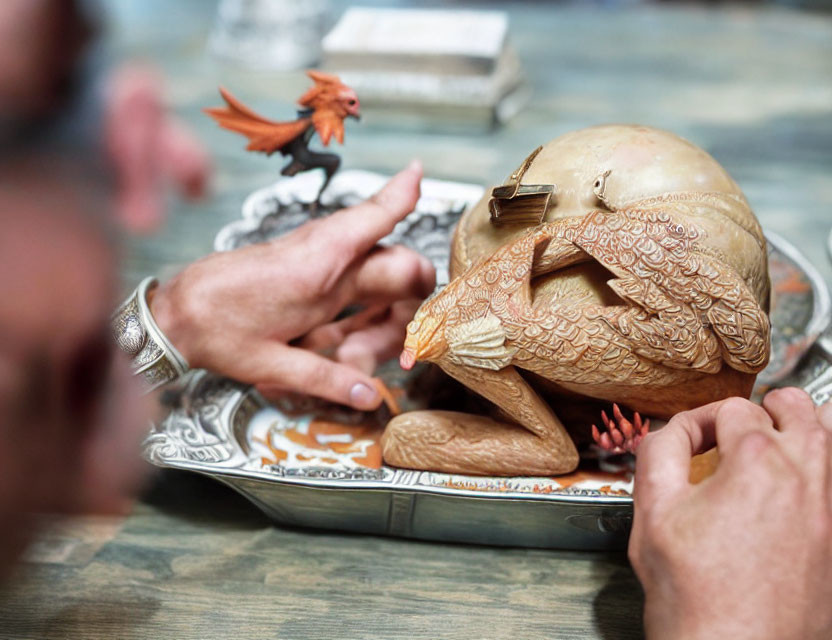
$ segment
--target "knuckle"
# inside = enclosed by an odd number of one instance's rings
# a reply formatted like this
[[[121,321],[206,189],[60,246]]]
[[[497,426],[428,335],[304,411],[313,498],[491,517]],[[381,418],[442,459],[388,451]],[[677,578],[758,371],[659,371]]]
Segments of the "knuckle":
[[[653,459],[653,451],[659,438],[666,437],[660,434],[671,426],[669,422],[662,430],[655,432],[649,432],[641,441],[638,446],[637,452],[636,463],[637,467],[642,475],[646,474],[648,470],[647,465],[647,461]]]
[[[738,397],[732,397],[723,401],[717,411],[717,420],[740,413],[754,411],[757,409],[756,405],[745,399]]]
[[[791,406],[808,403],[807,402],[811,403],[811,399],[807,393],[801,389],[794,387],[784,387],[772,391],[767,394],[765,400],[766,404],[780,405],[785,406]]]
[[[803,466],[809,469],[817,469],[827,464],[829,460],[832,447],[832,435],[820,425],[800,433],[800,437],[802,441],[802,447],[800,447]]]
[[[692,415],[692,411],[682,411],[674,415],[663,428],[648,433],[639,445],[639,450],[649,439],[654,445],[663,438],[675,436],[676,437],[686,437],[687,429],[696,422]]]
[[[345,274],[350,263],[342,253],[340,256],[333,255],[317,262],[301,283],[302,290],[306,292],[306,297],[315,300],[328,299],[345,281]]]
[[[804,432],[805,444],[808,452],[812,452],[816,455],[824,457],[828,456],[832,442],[832,434],[828,431],[819,425]]]
[[[401,262],[401,271],[400,276],[402,280],[404,290],[402,293],[413,295],[419,292],[421,281],[422,268],[418,257],[409,251],[405,250],[400,252],[402,257]]]
[[[331,225],[325,227],[321,227],[316,238],[316,244],[320,249],[320,257],[331,263],[342,264],[347,264],[355,258],[357,251],[354,237],[350,230]]]
[[[391,186],[387,185],[378,191],[369,198],[368,201],[372,205],[388,211],[396,205],[398,199],[397,194],[392,191]]]
[[[298,392],[309,392],[317,396],[321,396],[332,397],[335,391],[335,387],[331,377],[325,367],[321,366],[311,366],[305,372],[297,381]]]
[[[776,448],[776,444],[769,435],[758,431],[752,431],[741,436],[737,444],[737,451],[739,456],[745,458],[759,458],[765,454],[769,454]]]
[[[664,437],[670,432],[671,420],[664,428],[657,431],[648,432],[639,445],[638,449],[639,453],[648,452],[654,448],[659,440]]]
[[[809,398],[808,394],[804,391],[795,387],[783,387],[771,391],[769,395],[776,398],[788,401],[801,401]]]
[[[822,425],[827,429],[832,429],[832,401],[828,401],[818,408],[817,412],[818,418]]]
[[[312,277],[307,279],[302,283],[302,289],[306,292],[309,299],[316,300],[329,296],[333,289],[335,289],[341,276],[341,270],[331,265],[321,266],[321,270]]]
[[[722,401],[715,414],[715,419],[718,429],[723,428],[728,425],[733,426],[752,423],[770,425],[771,421],[769,414],[761,407],[753,403],[746,399],[738,397],[733,397]]]
[[[682,422],[690,419],[690,415],[691,411],[686,409],[685,411],[681,411],[675,414],[668,422],[668,426],[678,422]]]

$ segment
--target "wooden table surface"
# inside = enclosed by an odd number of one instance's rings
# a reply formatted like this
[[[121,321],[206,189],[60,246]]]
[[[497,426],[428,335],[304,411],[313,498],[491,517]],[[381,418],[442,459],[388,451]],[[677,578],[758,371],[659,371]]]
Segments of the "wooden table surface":
[[[641,638],[641,590],[623,554],[473,547],[277,528],[233,492],[200,477],[170,472],[159,475],[153,488],[126,518],[88,518],[54,524],[30,551],[17,576],[0,595],[0,638],[512,638]],[[371,121],[348,125],[343,166],[391,173],[415,156],[423,159],[428,176],[486,184],[500,181],[535,146],[566,131],[601,122],[639,122],[673,130],[712,152],[741,185],[764,226],[795,242],[830,281],[832,272],[823,247],[832,219],[832,16],[750,5],[707,8],[668,5],[608,6],[512,3],[509,8],[512,36],[536,93],[531,104],[504,128],[479,136],[390,131],[374,127]],[[168,74],[171,105],[202,135],[215,155],[217,172],[211,199],[197,206],[173,202],[170,222],[158,236],[129,243],[124,268],[126,287],[148,273],[163,274],[209,251],[218,227],[237,217],[244,195],[276,178],[280,163],[240,152],[240,140],[216,129],[198,110],[217,101],[215,85],[223,83],[263,112],[281,117],[306,84],[302,75],[246,71],[219,64],[205,53],[205,39],[213,17],[211,3],[198,0],[129,2],[110,0],[115,12],[109,47],[115,57],[141,56],[160,65]]]

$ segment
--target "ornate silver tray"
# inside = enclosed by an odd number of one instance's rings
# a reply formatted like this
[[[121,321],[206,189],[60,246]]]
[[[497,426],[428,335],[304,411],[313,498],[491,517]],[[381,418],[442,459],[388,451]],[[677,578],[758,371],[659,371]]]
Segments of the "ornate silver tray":
[[[626,543],[632,512],[632,465],[627,459],[588,457],[576,473],[556,478],[502,478],[463,476],[389,468],[382,464],[377,440],[388,417],[384,410],[371,414],[352,412],[307,398],[291,398],[274,407],[249,387],[196,370],[162,397],[169,412],[143,443],[145,456],[152,464],[206,474],[234,488],[281,524],[448,541],[518,546],[585,549],[622,548]],[[806,387],[819,402],[832,395],[832,338],[825,335],[831,315],[829,292],[817,272],[791,244],[769,233],[773,297],[773,350],[771,364],[759,378],[758,391],[786,382]],[[215,248],[221,251],[278,236],[310,219],[309,203],[318,190],[319,178],[303,174],[255,192],[245,201],[242,219],[227,225],[216,237]],[[472,185],[425,180],[417,208],[384,241],[409,245],[435,261],[440,283],[446,282],[450,231],[464,208],[479,199],[483,189]],[[348,206],[374,194],[387,178],[358,170],[338,174],[324,197],[324,209]],[[406,388],[406,374],[391,365],[380,372],[392,388]]]

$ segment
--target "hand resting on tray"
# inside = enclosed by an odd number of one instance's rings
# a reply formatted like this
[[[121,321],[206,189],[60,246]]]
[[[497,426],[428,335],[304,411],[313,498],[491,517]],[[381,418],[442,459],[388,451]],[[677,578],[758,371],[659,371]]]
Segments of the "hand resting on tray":
[[[377,364],[399,354],[407,325],[421,300],[435,288],[435,271],[429,260],[402,246],[381,248],[376,244],[416,206],[423,169],[415,162],[391,179],[378,194],[366,202],[313,221],[278,239],[229,252],[213,254],[191,265],[155,293],[150,307],[161,329],[193,367],[205,368],[257,386],[266,393],[285,391],[301,392],[364,410],[377,409],[382,399],[370,377]],[[365,310],[343,319],[335,319],[349,305],[361,305]]]
[[[832,403],[816,409],[806,392],[792,388],[773,391],[764,399],[763,408],[735,397],[676,415],[663,430],[648,435],[639,448],[636,473],[635,516],[629,549],[630,559],[646,593],[645,622],[648,638],[796,638],[807,639],[832,637],[832,478]],[[688,484],[689,458],[717,445],[721,461],[714,475],[695,485]]]

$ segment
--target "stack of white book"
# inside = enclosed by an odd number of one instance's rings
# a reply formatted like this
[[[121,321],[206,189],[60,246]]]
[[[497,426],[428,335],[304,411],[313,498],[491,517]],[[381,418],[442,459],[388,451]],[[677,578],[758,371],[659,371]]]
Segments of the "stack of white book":
[[[372,121],[397,126],[428,128],[487,128],[506,121],[528,100],[529,92],[519,60],[508,42],[508,19],[505,13],[487,11],[352,8],[347,11],[323,41],[323,68],[340,75],[342,80],[356,90],[364,110]]]

